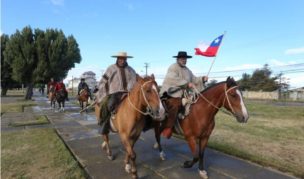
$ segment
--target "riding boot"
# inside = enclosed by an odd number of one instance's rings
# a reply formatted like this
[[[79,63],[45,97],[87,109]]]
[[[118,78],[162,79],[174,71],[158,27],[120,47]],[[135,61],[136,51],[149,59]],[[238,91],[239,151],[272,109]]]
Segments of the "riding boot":
[[[168,114],[167,121],[165,123],[164,130],[163,128],[162,135],[165,137],[169,139],[172,135],[172,131],[174,126],[177,119],[177,115],[182,106],[181,98],[168,98],[165,103],[168,110]]]

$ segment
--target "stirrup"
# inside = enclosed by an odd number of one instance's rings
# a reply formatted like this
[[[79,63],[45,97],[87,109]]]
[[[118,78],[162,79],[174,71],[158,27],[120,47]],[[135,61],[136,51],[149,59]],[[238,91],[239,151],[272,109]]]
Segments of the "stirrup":
[[[181,113],[178,113],[178,118],[180,119],[184,119],[185,117],[185,115]]]

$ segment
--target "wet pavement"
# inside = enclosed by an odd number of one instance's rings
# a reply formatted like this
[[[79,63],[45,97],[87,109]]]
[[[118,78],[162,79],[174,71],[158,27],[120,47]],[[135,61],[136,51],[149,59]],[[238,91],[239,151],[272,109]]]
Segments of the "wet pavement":
[[[27,107],[24,113],[6,113],[2,116],[1,125],[1,130],[10,130],[5,121],[12,120],[29,115],[46,115],[51,123],[51,125],[45,125],[48,127],[54,127],[58,134],[75,157],[91,178],[104,179],[113,178],[131,178],[131,175],[127,174],[124,169],[124,156],[125,152],[123,147],[117,134],[110,133],[110,143],[115,160],[111,161],[107,158],[105,153],[101,148],[102,139],[98,132],[99,129],[93,112],[79,114],[80,108],[71,100],[66,103],[65,112],[60,112],[56,109],[52,109],[50,105],[45,97],[34,97],[39,106]],[[163,148],[166,154],[166,160],[162,161],[159,157],[159,151],[153,148],[155,141],[154,134],[151,129],[150,131],[143,133],[135,145],[137,168],[139,178],[159,178],[190,179],[199,177],[197,164],[189,169],[180,168],[184,161],[192,159],[190,151],[186,142],[180,139],[174,137],[169,140],[162,138],[162,142]],[[263,167],[253,163],[207,148],[205,154],[205,166],[210,179],[246,179],[256,178],[263,179],[287,179],[295,177],[282,173],[272,169]]]

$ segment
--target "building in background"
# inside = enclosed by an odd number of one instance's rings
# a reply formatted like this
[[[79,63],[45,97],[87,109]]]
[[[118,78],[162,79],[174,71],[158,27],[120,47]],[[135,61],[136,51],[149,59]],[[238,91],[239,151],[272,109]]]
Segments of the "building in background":
[[[93,90],[94,90],[94,89],[97,84],[96,78],[96,74],[95,73],[91,71],[86,71],[88,72],[84,72],[80,77],[73,77],[72,80],[69,80],[67,86],[67,88],[71,91],[77,91],[78,89],[78,85],[80,82],[82,77],[83,78],[84,78],[86,83],[87,83],[90,89]]]
[[[97,84],[96,78],[96,74],[95,73],[91,71],[86,71],[88,72],[84,72],[81,76],[80,78],[84,78],[86,83],[87,83],[89,87],[91,90],[94,89]]]

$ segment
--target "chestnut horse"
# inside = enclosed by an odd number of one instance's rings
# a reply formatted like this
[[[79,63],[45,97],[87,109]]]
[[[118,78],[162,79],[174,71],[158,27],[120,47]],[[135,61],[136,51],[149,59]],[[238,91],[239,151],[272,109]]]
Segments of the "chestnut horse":
[[[54,86],[50,86],[49,93],[48,94],[48,98],[50,102],[51,107],[54,108],[55,108],[56,99],[55,92],[55,87]]]
[[[88,100],[89,96],[88,90],[89,89],[85,88],[81,90],[79,95],[78,98],[79,103],[82,110],[83,110],[85,104],[85,108],[88,104]]]
[[[58,108],[60,112],[61,111],[64,112],[65,102],[66,95],[65,93],[65,89],[59,89],[61,90],[57,91],[55,97],[56,95],[56,99],[59,106]]]
[[[118,108],[116,113],[115,118],[110,120],[111,127],[112,131],[117,131],[124,146],[126,150],[125,163],[125,168],[126,172],[131,173],[133,178],[137,178],[137,172],[135,160],[136,158],[136,154],[133,149],[134,145],[138,139],[145,125],[145,116],[151,116],[153,120],[158,121],[162,120],[165,112],[159,97],[157,84],[154,78],[154,75],[143,78],[137,76],[137,81],[133,88],[128,94],[121,102]],[[112,160],[113,159],[111,150],[109,144],[109,138],[108,134],[102,136],[104,141],[102,147],[107,153],[109,159]],[[100,121],[100,107],[97,103],[95,106],[95,111],[98,121]]]
[[[205,89],[204,91],[200,92],[197,91],[198,97],[197,102],[191,105],[190,112],[184,119],[178,119],[174,131],[183,131],[179,134],[185,135],[184,136],[192,153],[193,157],[193,161],[185,161],[183,165],[184,168],[191,168],[195,163],[199,161],[199,173],[202,178],[208,178],[207,173],[204,168],[204,151],[207,144],[209,138],[214,128],[215,124],[215,116],[222,106],[229,111],[229,114],[231,114],[235,117],[238,122],[243,123],[247,122],[248,118],[249,118],[246,107],[245,107],[241,93],[236,83],[233,78],[228,77],[226,81],[218,83],[212,86]],[[159,138],[160,134],[159,132],[156,137]],[[198,148],[197,145],[197,140],[198,142]]]

